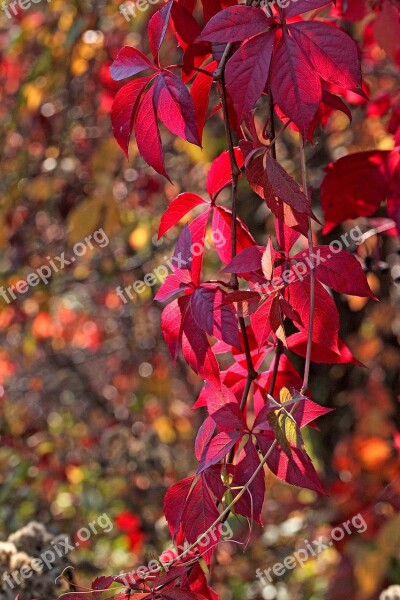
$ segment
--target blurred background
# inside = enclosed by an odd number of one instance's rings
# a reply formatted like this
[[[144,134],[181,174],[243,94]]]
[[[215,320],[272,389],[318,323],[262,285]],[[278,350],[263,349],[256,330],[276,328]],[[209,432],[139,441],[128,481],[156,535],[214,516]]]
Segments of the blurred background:
[[[62,533],[70,536],[105,512],[113,522],[113,530],[94,535],[51,571],[34,577],[13,591],[0,581],[0,599],[55,599],[65,586],[53,583],[66,564],[74,565],[73,579],[86,586],[98,574],[114,574],[146,563],[170,543],[162,512],[162,499],[169,485],[196,469],[192,444],[202,416],[191,410],[202,382],[180,362],[174,368],[160,332],[160,307],[152,301],[157,287],[147,288],[125,304],[115,291],[142,279],[170,256],[179,228],[157,243],[157,230],[162,211],[181,190],[202,193],[209,162],[225,148],[223,125],[217,115],[206,126],[203,152],[162,132],[167,150],[166,163],[175,185],[163,181],[139,158],[133,141],[129,163],[113,139],[110,123],[111,102],[119,86],[110,79],[109,65],[125,43],[147,51],[146,24],[154,5],[127,22],[113,0],[45,0],[15,14],[0,10],[0,284],[5,290],[56,257],[71,257],[73,246],[102,227],[110,244],[86,248],[85,255],[13,300],[0,299],[0,574],[39,555],[42,545]],[[319,421],[320,429],[307,437],[308,447],[329,495],[326,499],[286,485],[268,475],[265,529],[253,528],[248,549],[230,542],[219,547],[212,583],[223,599],[299,600],[376,599],[385,588],[400,583],[400,432],[399,394],[400,390],[400,267],[398,237],[373,233],[358,250],[368,273],[369,284],[381,303],[336,295],[342,321],[341,335],[362,365],[313,365],[310,385],[314,401],[337,410]],[[315,189],[315,209],[319,217],[318,188],[328,163],[350,153],[370,149],[392,150],[400,121],[399,46],[381,33],[400,26],[388,13],[351,0],[341,24],[363,44],[363,66],[369,103],[349,93],[346,99],[354,113],[352,126],[345,115],[334,111],[324,115],[325,126],[309,150],[310,180]],[[262,586],[255,577],[256,568],[264,569],[361,511],[368,526],[366,532],[349,536],[273,583]],[[273,220],[261,200],[242,181],[239,211],[261,245],[273,230]],[[284,166],[297,172],[296,134],[288,130],[277,149]],[[235,539],[247,539],[247,525],[233,520]],[[212,251],[207,257],[206,271],[220,267]],[[378,221],[358,220],[364,231],[375,227]],[[326,238],[319,237],[325,244],[343,233],[338,227]],[[164,52],[173,56],[175,46],[167,40]],[[22,529],[33,520],[41,524]]]

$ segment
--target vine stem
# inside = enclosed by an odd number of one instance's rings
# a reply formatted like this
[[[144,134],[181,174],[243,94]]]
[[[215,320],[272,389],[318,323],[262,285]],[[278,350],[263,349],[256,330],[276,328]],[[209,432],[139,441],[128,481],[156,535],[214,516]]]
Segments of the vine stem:
[[[275,142],[286,129],[290,122],[289,120],[276,135],[276,132],[274,118],[274,103],[271,89],[269,86],[268,93],[268,108],[269,112],[268,121],[268,130],[267,134],[270,144],[270,151],[271,157],[275,159],[277,158]],[[273,396],[278,374],[280,360],[283,353],[283,345],[282,341],[278,339],[275,353],[274,366],[271,381],[269,392],[269,396]],[[279,222],[279,226],[281,238],[284,236],[283,225],[281,219]]]
[[[234,145],[231,127],[229,121],[228,106],[225,85],[225,68],[232,49],[232,44],[227,44],[220,62],[214,74],[214,78],[217,82],[220,99],[222,107],[224,124],[230,162],[232,182],[231,187],[231,203],[232,221],[231,248],[232,260],[237,254],[237,234],[236,230],[237,218],[237,204],[238,184],[241,170],[238,166],[234,150]],[[252,383],[257,377],[252,358],[250,345],[247,333],[245,321],[243,317],[237,317],[242,334],[248,372],[245,386],[241,402],[241,410],[244,411]],[[232,289],[237,290],[239,289],[238,279],[236,274],[232,274],[230,284]]]
[[[311,267],[310,274],[310,314],[309,323],[307,344],[303,383],[302,385],[301,392],[303,395],[308,386],[310,370],[312,347],[312,340],[314,320],[315,304],[315,275],[314,252],[313,237],[311,219],[310,217],[308,220],[308,244],[309,258]],[[300,154],[301,162],[302,184],[303,192],[309,200],[309,194],[307,184],[307,172],[305,150],[305,141],[301,135],[300,138]]]

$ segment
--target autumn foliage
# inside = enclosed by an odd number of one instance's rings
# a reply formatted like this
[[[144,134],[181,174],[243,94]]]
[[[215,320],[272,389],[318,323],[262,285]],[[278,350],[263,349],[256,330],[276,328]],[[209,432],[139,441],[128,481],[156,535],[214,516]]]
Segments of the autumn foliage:
[[[1,538],[6,539],[29,519],[41,520],[51,531],[69,531],[71,538],[100,512],[107,511],[115,529],[86,542],[66,560],[76,567],[56,581],[66,589],[65,599],[205,600],[256,597],[255,569],[267,566],[359,512],[369,527],[366,531],[339,541],[323,556],[288,574],[276,586],[277,599],[377,600],[377,594],[400,577],[398,555],[400,422],[395,413],[400,381],[398,303],[400,201],[400,15],[396,0],[246,0],[170,0],[150,5],[127,25],[115,1],[44,3],[22,12],[0,34],[0,113],[5,125],[0,223],[1,283],[6,289],[73,246],[101,226],[109,237],[108,247],[96,248],[13,301],[10,295],[0,307],[0,486]],[[41,597],[41,584],[51,586],[42,598],[58,594],[52,571],[18,591],[20,600]],[[157,267],[164,269],[164,281],[143,285],[144,293],[122,301],[117,291],[154,273]],[[0,552],[0,598],[4,589],[14,599],[17,591],[3,587],[2,570],[9,570],[7,553]],[[228,524],[235,538],[222,544]]]
[[[252,6],[217,0],[202,2],[202,12],[194,0],[171,0],[152,16],[147,27],[151,59],[135,47],[122,47],[110,70],[114,81],[130,79],[116,94],[111,115],[114,135],[127,156],[132,132],[143,160],[167,178],[160,124],[185,141],[201,147],[204,124],[208,118],[224,119],[227,149],[214,160],[208,174],[205,193],[200,196],[188,190],[174,198],[161,218],[159,237],[186,218],[173,255],[174,269],[160,288],[155,299],[165,304],[160,325],[174,362],[180,356],[205,382],[194,408],[205,407],[207,414],[195,440],[198,471],[173,485],[165,496],[164,509],[173,541],[180,550],[156,569],[133,575],[128,583],[117,577],[100,578],[94,585],[94,595],[117,581],[127,588],[119,597],[176,599],[181,600],[217,598],[205,579],[205,569],[210,567],[218,538],[200,543],[233,513],[262,526],[266,467],[286,483],[325,494],[324,489],[306,449],[301,431],[330,410],[312,401],[308,394],[310,363],[346,363],[357,362],[339,336],[340,318],[331,290],[343,294],[376,299],[369,287],[360,260],[346,249],[316,244],[313,227],[318,227],[320,210],[314,207],[307,177],[307,150],[330,113],[340,110],[351,120],[351,112],[344,100],[351,95],[365,101],[358,46],[334,16],[340,14],[340,7],[333,8],[324,0],[299,0],[281,8],[274,4],[251,2]],[[342,158],[329,165],[320,192],[326,234],[344,220],[372,215],[385,200],[394,228],[399,225],[399,153],[396,149],[361,152]],[[242,176],[275,216],[275,237],[260,247],[237,212]],[[287,128],[298,132],[297,156],[302,178],[298,182],[282,164],[276,151],[276,142]],[[220,272],[207,280],[203,274],[206,232],[208,227],[224,241],[214,245],[221,263]],[[163,42],[179,46],[182,55],[181,64],[166,64],[163,53]],[[304,376],[300,376],[290,360],[291,352],[305,358]],[[399,137],[396,107],[389,129]],[[226,204],[225,188],[230,188],[230,202]],[[379,9],[393,10],[386,1]],[[87,597],[73,592],[68,598]]]

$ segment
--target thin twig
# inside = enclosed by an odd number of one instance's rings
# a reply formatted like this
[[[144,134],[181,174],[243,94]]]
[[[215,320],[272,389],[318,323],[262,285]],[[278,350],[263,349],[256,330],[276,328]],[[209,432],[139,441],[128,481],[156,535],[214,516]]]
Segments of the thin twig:
[[[283,353],[283,344],[281,340],[278,340],[276,349],[275,353],[274,366],[271,382],[269,391],[269,395],[272,396],[274,391],[277,379],[279,368],[280,359]]]

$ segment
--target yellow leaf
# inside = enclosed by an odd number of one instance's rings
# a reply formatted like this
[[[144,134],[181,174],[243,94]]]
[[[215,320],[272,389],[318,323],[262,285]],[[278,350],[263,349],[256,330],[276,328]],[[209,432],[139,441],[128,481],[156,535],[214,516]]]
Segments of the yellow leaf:
[[[285,387],[281,389],[280,394],[280,400],[281,404],[284,404],[291,401],[293,398],[291,392]]]

